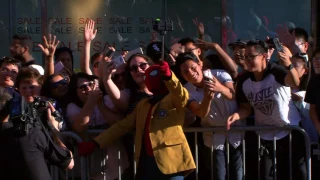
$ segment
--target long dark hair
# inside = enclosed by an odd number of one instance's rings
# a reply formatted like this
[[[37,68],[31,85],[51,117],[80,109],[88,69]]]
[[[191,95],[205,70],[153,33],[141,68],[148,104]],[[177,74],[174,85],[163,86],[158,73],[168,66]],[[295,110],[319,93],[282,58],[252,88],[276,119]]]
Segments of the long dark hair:
[[[128,60],[126,68],[126,75],[127,81],[126,88],[130,90],[131,92],[132,93],[136,91],[140,90],[140,86],[136,83],[132,77],[130,69],[130,64],[133,58],[134,59],[136,57],[140,57],[144,59],[150,66],[152,62],[151,60],[148,56],[138,53],[133,55],[128,59]]]
[[[68,97],[70,98],[70,102],[74,103],[75,104],[79,107],[82,108],[84,104],[78,97],[77,93],[78,85],[78,80],[82,78],[91,81],[96,81],[94,80],[98,78],[95,76],[86,74],[86,73],[81,72],[72,76],[69,84]]]
[[[51,89],[52,89],[51,87],[52,79],[57,76],[62,76],[60,77],[65,78],[63,74],[59,74],[60,73],[56,74],[53,74],[47,77],[47,79],[45,80],[41,89],[41,93],[40,91],[41,96],[44,96],[49,98],[56,99],[56,97],[53,97]]]

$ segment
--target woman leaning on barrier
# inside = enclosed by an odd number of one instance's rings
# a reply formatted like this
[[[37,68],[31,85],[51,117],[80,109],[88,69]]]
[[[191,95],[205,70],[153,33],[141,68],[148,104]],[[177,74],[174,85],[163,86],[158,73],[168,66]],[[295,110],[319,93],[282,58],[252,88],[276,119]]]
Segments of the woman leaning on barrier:
[[[288,48],[283,46],[283,52],[278,52],[280,62],[283,66],[277,65],[272,62],[267,62],[268,45],[264,41],[258,40],[252,40],[247,43],[245,55],[245,61],[248,67],[248,72],[242,75],[239,80],[236,89],[236,99],[239,104],[239,108],[237,112],[228,117],[227,128],[232,124],[239,120],[244,119],[250,115],[253,108],[255,117],[255,125],[260,126],[275,126],[298,125],[301,119],[300,115],[291,98],[291,87],[298,87],[300,82],[297,71],[292,64],[290,59],[291,53]],[[289,167],[290,158],[292,163],[292,175],[293,179],[304,180],[307,178],[306,166],[304,157],[305,149],[302,142],[304,142],[304,136],[297,131],[292,131],[292,157],[289,156],[289,139],[290,141],[289,131],[280,130],[278,131],[257,131],[261,138],[261,149],[259,149],[261,158],[261,173],[260,175],[262,179],[273,179],[273,175],[280,179],[289,179],[290,165]],[[276,148],[276,164],[273,164],[273,148]],[[273,147],[273,140],[276,139],[276,147]],[[274,171],[275,166],[277,171]]]

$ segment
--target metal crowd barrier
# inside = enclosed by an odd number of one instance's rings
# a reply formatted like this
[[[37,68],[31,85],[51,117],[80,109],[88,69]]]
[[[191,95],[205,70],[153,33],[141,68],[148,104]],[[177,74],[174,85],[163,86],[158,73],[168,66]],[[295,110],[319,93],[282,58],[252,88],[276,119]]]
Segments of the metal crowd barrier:
[[[291,131],[293,130],[297,131],[303,135],[306,149],[305,150],[305,161],[307,168],[307,172],[308,180],[311,180],[311,153],[310,142],[309,138],[307,134],[303,129],[298,126],[284,126],[280,127],[272,126],[236,126],[238,127],[233,127],[228,131],[226,131],[226,127],[213,127],[207,128],[203,127],[195,128],[185,128],[184,131],[186,133],[194,133],[195,139],[195,147],[189,147],[194,149],[195,153],[195,157],[196,169],[195,168],[196,180],[200,179],[199,178],[199,161],[198,138],[198,133],[205,132],[225,132],[227,135],[226,142],[229,142],[228,138],[229,138],[228,134],[232,132],[241,132],[242,136],[242,152],[243,172],[243,176],[245,180],[246,175],[246,171],[245,167],[246,161],[246,140],[244,137],[244,133],[247,131],[268,131],[283,130],[290,131],[289,138],[289,150],[290,176],[290,180],[292,180],[292,166],[291,162],[292,158],[292,138]],[[85,180],[90,179],[90,174],[89,170],[88,163],[86,163],[86,158],[82,157],[81,166],[81,179]],[[273,162],[276,166],[273,166],[274,174],[273,179],[277,179],[276,175],[277,171],[277,167],[276,152],[277,149],[276,144],[276,139],[274,136],[273,143]],[[227,175],[227,179],[229,179],[229,164],[230,160],[229,156],[229,143],[226,143],[226,149],[227,167],[226,171]],[[121,167],[120,163],[121,155],[120,151],[118,151],[118,170],[119,180],[121,180]],[[64,133],[70,137],[75,139],[80,143],[82,139],[72,132]],[[211,146],[211,180],[213,180],[213,146]],[[100,134],[104,130],[90,130],[87,132],[91,135],[95,135]],[[258,154],[257,164],[258,162],[258,180],[260,180],[260,163],[261,159]],[[261,146],[260,141],[260,137],[261,136],[257,135],[258,139],[258,153]],[[136,163],[134,160],[134,172],[133,177],[136,173]],[[105,171],[100,173],[105,174]],[[101,165],[104,166],[105,162]],[[65,176],[68,177],[68,175]]]

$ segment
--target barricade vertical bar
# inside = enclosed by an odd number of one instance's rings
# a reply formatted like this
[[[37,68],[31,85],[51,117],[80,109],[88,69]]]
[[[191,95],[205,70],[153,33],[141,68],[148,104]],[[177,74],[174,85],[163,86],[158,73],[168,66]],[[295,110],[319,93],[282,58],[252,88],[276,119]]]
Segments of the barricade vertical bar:
[[[210,157],[211,158],[210,161],[211,166],[210,164],[211,169],[210,173],[211,171],[211,180],[213,180],[214,179],[213,174],[214,176],[213,171],[214,171],[213,168],[213,150],[214,152],[213,146],[213,142],[211,145],[211,152]]]
[[[290,176],[289,174],[290,180],[292,180],[292,133],[291,132],[293,131],[290,131],[289,138],[289,170]]]
[[[137,164],[135,156],[136,149],[135,148],[135,142],[133,146],[133,152],[134,150],[133,155],[134,169],[134,173],[133,175],[135,178],[136,174],[137,166],[136,168]]]
[[[260,160],[261,162],[261,156],[260,152],[261,148],[261,142],[260,135],[258,135],[258,148],[257,153],[258,151],[258,180],[260,180],[260,173],[261,175],[260,171],[262,170],[260,170],[261,164]]]
[[[229,131],[226,131],[226,148],[227,154],[226,152],[227,156],[227,168],[226,166],[227,170],[227,180],[229,180],[230,176],[229,178],[230,172],[229,173],[230,169],[230,166],[229,168],[230,162],[230,157],[229,142]]]
[[[103,174],[103,179],[106,180],[107,179],[106,176],[106,170],[105,165],[106,167],[106,161],[107,161],[109,156],[107,155],[109,154],[105,153],[105,150],[101,150],[102,157],[103,159],[101,163],[102,163],[102,167],[101,165],[102,169],[102,171],[101,171]]]
[[[195,133],[195,149],[196,163],[196,180],[198,180],[199,167],[197,166],[199,165],[198,162],[198,146],[197,142],[198,144],[197,139],[197,132],[193,132]]]
[[[243,170],[243,180],[247,179],[245,178],[246,176],[246,169],[245,164],[246,162],[245,158],[246,160],[246,154],[245,150],[246,152],[245,142],[245,138],[244,131],[241,131],[242,145],[242,156],[243,154],[242,159],[243,164],[242,162]]]
[[[121,180],[121,173],[122,175],[121,170],[121,156],[120,147],[118,150],[118,179]]]
[[[274,169],[273,178],[275,180],[277,180],[277,165],[276,150],[276,138],[274,133],[273,135],[273,163],[274,167],[273,165]]]
[[[311,152],[310,141],[309,137],[305,131],[301,129],[299,129],[300,133],[302,133],[304,135],[305,143],[306,153],[307,163],[306,161],[308,176],[308,180],[311,180]]]

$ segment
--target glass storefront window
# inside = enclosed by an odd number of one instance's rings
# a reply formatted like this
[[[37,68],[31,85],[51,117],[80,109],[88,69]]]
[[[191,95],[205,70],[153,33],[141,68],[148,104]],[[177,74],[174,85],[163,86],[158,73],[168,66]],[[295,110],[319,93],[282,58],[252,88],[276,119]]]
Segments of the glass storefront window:
[[[0,26],[0,30],[2,38],[1,51],[2,56],[9,56],[9,47],[12,35],[16,33],[26,33],[30,35],[34,41],[33,54],[38,63],[42,63],[42,56],[40,50],[36,45],[41,41],[41,37],[45,30],[54,34],[61,41],[59,46],[66,46],[73,50],[74,58],[75,68],[79,68],[79,61],[80,53],[83,48],[83,32],[85,21],[89,18],[95,20],[98,33],[91,45],[91,54],[98,52],[103,52],[109,46],[115,46],[116,50],[129,50],[140,46],[145,48],[151,39],[152,29],[151,22],[156,18],[162,16],[163,8],[163,0],[157,0],[45,0],[9,0],[5,1],[1,1]],[[261,0],[224,0],[198,1],[186,0],[182,2],[177,0],[167,0],[167,17],[174,21],[174,31],[167,34],[166,39],[167,48],[179,38],[188,37],[197,38],[197,28],[193,21],[196,19],[204,24],[206,41],[221,43],[228,43],[237,39],[250,39],[254,38],[263,39],[267,36],[274,37],[278,24],[286,24],[290,27],[301,27],[305,29],[310,33],[311,29],[311,0],[304,1],[296,0],[287,1],[271,0],[267,1]],[[222,19],[226,24],[222,27],[221,15],[226,10],[226,17]],[[227,36],[222,38],[222,32],[226,32]],[[157,39],[161,40],[159,34]]]

